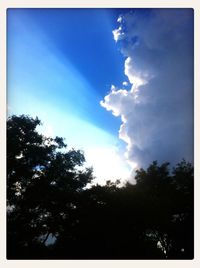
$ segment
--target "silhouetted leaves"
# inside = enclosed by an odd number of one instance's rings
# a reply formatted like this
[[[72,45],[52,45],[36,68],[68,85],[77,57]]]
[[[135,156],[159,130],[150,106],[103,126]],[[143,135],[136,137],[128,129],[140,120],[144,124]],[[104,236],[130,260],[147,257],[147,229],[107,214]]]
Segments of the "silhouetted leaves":
[[[113,183],[109,180],[104,186],[96,185],[89,185],[93,179],[92,168],[82,168],[85,161],[83,152],[79,150],[68,150],[63,138],[58,137],[54,138],[45,137],[36,130],[41,121],[37,118],[31,118],[25,115],[8,117],[7,128],[7,239],[7,255],[9,259],[128,259],[192,259],[194,250],[193,193],[193,166],[184,160],[171,170],[168,162],[160,165],[155,161],[146,169],[136,170],[135,185],[128,183],[121,188],[119,182]]]

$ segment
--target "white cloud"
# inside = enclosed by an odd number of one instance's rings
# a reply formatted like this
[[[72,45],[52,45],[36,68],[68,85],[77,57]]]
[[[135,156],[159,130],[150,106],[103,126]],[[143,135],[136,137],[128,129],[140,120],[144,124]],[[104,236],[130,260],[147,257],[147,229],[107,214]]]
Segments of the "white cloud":
[[[119,28],[112,31],[113,35],[113,37],[116,42],[123,39],[125,36],[124,32],[122,31],[122,27],[119,27]]]
[[[93,166],[94,170],[94,175],[96,178],[93,183],[104,184],[105,184],[107,180],[113,181],[114,182],[120,178],[122,183],[129,179],[130,175],[130,168],[120,156],[119,152],[117,152],[116,148],[112,147],[99,147],[95,146],[97,147],[88,148],[85,150],[85,154],[87,165],[88,166],[89,165]]]
[[[124,68],[124,72],[125,74],[128,78],[130,83],[133,84],[134,88],[137,88],[142,85],[145,85],[148,81],[147,82],[148,75],[144,75],[147,74],[141,71],[138,71],[134,69],[134,63],[132,58],[130,57],[128,57],[125,61]]]
[[[145,167],[150,164],[153,160],[164,161],[170,161],[173,165],[183,158],[189,161],[193,161],[193,14],[191,9],[154,9],[150,10],[144,15],[143,11],[139,9],[133,13],[123,14],[123,39],[121,38],[122,26],[113,31],[115,40],[121,42],[121,50],[125,58],[124,72],[132,86],[129,90],[119,89],[112,85],[110,93],[101,101],[101,105],[116,116],[120,116],[122,120],[122,124],[119,131],[119,138],[127,142],[126,157],[133,168],[136,162],[140,166]]]
[[[128,86],[128,82],[126,81],[125,80],[122,84],[125,86]]]
[[[123,19],[122,16],[119,16],[117,20],[117,22],[121,23]]]

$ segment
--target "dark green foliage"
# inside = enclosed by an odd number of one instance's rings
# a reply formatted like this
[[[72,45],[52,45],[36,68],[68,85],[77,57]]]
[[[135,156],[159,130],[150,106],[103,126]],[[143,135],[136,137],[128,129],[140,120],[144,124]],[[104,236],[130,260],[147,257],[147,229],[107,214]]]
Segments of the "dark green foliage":
[[[136,172],[136,185],[128,183],[124,187],[119,187],[119,182],[111,183],[109,180],[105,186],[95,185],[91,187],[85,187],[93,180],[92,169],[82,168],[85,160],[82,152],[74,149],[68,150],[62,138],[47,138],[37,132],[36,128],[40,123],[39,118],[33,119],[26,116],[12,116],[7,123],[7,203],[8,207],[7,220],[7,255],[9,259],[167,259],[192,259],[194,250],[193,193],[193,166],[184,160],[170,172],[169,163],[165,163],[159,166],[156,161],[151,164],[147,170],[141,169]]]

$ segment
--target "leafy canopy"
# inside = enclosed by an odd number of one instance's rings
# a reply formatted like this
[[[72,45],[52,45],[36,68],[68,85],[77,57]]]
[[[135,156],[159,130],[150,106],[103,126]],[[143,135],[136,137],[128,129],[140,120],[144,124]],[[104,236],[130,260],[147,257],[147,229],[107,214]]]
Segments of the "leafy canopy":
[[[115,183],[107,182],[105,186],[96,185],[85,187],[93,181],[92,169],[83,167],[85,160],[83,151],[71,149],[69,151],[62,137],[49,138],[37,132],[37,128],[41,123],[37,117],[34,119],[24,115],[8,117],[7,126],[7,253],[9,259],[102,259],[192,259],[194,251],[193,174],[193,166],[184,160],[171,170],[168,162],[160,165],[155,161],[146,169],[137,170],[135,178],[136,184],[128,183],[121,188],[119,181]]]

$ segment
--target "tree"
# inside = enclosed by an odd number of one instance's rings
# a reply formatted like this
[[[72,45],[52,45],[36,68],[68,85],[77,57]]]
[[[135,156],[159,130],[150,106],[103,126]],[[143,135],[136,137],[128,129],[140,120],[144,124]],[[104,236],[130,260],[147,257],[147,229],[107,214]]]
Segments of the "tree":
[[[91,169],[77,168],[82,166],[85,160],[83,153],[79,150],[66,150],[67,146],[62,138],[47,138],[37,132],[36,127],[42,124],[38,118],[34,119],[24,115],[20,116],[13,116],[8,118],[7,125],[7,199],[8,215],[7,219],[8,235],[7,246],[8,244],[8,258],[26,258],[33,257],[34,251],[37,257],[38,252],[43,258],[46,250],[45,244],[50,235],[56,239],[63,232],[63,225],[67,225],[69,236],[71,236],[71,230],[76,221],[76,211],[78,204],[78,195],[93,178]]]
[[[119,181],[113,184],[110,180],[104,185],[92,185],[93,174],[91,168],[82,168],[85,161],[83,152],[79,150],[68,150],[63,138],[58,137],[50,138],[38,133],[37,128],[41,123],[39,119],[21,115],[8,118],[7,125],[7,230],[7,255],[9,259],[114,259],[192,259],[194,251],[194,230],[193,169],[192,165],[184,160],[171,169],[169,163],[164,163],[160,165],[155,161],[146,169],[137,170],[135,178],[137,184],[128,183],[121,187]]]
[[[144,205],[143,209],[145,218],[142,220],[146,222],[146,234],[149,239],[157,242],[158,247],[160,247],[164,253],[166,258],[193,259],[194,243],[194,214],[193,209],[194,205],[193,194],[193,169],[192,165],[184,160],[182,160],[172,171],[170,175],[169,167],[169,163],[165,163],[159,166],[155,160],[146,171],[142,169],[138,170],[136,175],[137,189],[140,193],[140,199]]]

